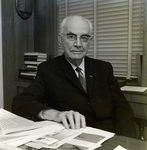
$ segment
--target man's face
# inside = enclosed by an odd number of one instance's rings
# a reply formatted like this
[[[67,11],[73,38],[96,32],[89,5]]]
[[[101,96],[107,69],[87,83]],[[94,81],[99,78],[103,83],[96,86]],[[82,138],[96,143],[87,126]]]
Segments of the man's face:
[[[83,58],[86,54],[88,50],[90,43],[91,39],[90,34],[90,29],[89,25],[86,21],[79,19],[71,19],[67,21],[64,27],[63,31],[62,40],[61,38],[64,49],[64,52],[67,59],[71,61],[71,62],[75,60],[82,60]]]

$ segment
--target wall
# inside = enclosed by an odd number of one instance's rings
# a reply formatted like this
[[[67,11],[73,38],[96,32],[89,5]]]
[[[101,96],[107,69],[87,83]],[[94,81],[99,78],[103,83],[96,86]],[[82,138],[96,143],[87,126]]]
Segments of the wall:
[[[39,52],[43,52],[47,53],[49,58],[51,58],[57,55],[57,50],[56,45],[57,47],[57,20],[56,22],[57,16],[57,11],[56,0],[36,0],[35,3],[35,7],[34,12],[35,10],[34,21],[34,50]]]
[[[0,1],[0,108],[3,108],[3,67],[2,64],[3,66],[2,59],[2,24],[1,11],[1,0]]]
[[[24,66],[23,60],[23,56],[24,52],[30,51],[34,51],[34,14],[28,19],[27,20],[23,20],[17,13],[15,7],[15,0],[1,0],[2,2],[2,30],[3,56],[3,70],[4,90],[4,108],[8,110],[11,110],[11,102],[13,98],[15,95],[15,82],[18,78],[18,69]]]
[[[21,82],[19,78],[18,77],[18,69],[24,67],[24,53],[34,51],[47,53],[49,57],[53,57],[55,55],[56,51],[56,30],[53,29],[56,28],[56,0],[33,0],[34,4],[33,14],[32,15],[29,19],[25,20],[22,19],[17,13],[15,7],[15,0],[1,0],[2,2],[2,31],[3,39],[2,37],[3,49],[3,64],[4,92],[4,108],[8,110],[11,110],[11,103],[14,96],[16,95],[17,91],[16,86],[17,88],[17,85],[18,81],[20,86]]]

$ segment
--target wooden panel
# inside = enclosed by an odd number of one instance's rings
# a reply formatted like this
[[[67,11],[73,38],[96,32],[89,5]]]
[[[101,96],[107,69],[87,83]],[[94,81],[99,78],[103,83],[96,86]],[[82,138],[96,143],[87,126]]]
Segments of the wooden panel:
[[[56,55],[57,37],[57,32],[56,28],[57,24],[56,18],[57,19],[56,9],[57,11],[56,4],[56,0],[36,0],[35,5],[35,16],[34,31],[35,29],[34,35],[35,51],[42,52],[43,52],[47,53],[49,58],[51,58]]]
[[[15,83],[15,87],[16,85],[15,90],[16,90],[15,93],[18,94],[24,91],[24,89],[28,87],[31,83],[31,81],[29,80],[16,80]]]
[[[133,94],[124,94],[126,98],[129,102],[133,102],[142,104],[146,104],[147,106],[147,95],[143,95]]]
[[[137,117],[147,119],[147,105],[143,104],[133,103],[130,102],[130,106],[131,106],[134,112],[134,115]]]
[[[2,52],[2,24],[0,24],[0,108],[3,108],[4,107],[3,96],[3,64],[2,59],[3,61]],[[3,12],[0,11],[0,22],[2,22],[2,14],[1,13]],[[1,0],[0,1],[0,9],[1,11]]]
[[[33,14],[29,19],[25,20],[21,19],[17,13],[15,9],[15,0],[2,0],[2,32],[3,52],[3,60],[4,88],[4,108],[8,110],[11,110],[11,102],[13,98],[15,95],[15,81],[18,77],[18,69],[24,66],[23,60],[23,56],[24,52],[30,51],[34,51],[34,36],[33,23],[34,19]]]
[[[16,90],[15,80],[19,79],[18,78],[18,69],[24,67],[24,52],[38,51],[39,52],[45,52],[51,57],[56,54],[56,44],[55,44],[57,39],[56,30],[56,0],[34,0],[34,8],[32,16],[28,19],[27,20],[23,20],[17,13],[15,7],[15,0],[2,0],[2,28],[3,56],[3,60],[4,88],[4,108],[8,110],[11,110],[11,102],[14,96],[17,94],[15,88]]]
[[[128,101],[130,105],[133,110],[134,114],[134,116],[138,118],[145,119],[147,120],[147,95],[146,91],[145,93],[129,92],[131,93],[127,92],[124,92],[124,95]],[[147,142],[147,128],[145,125],[144,130],[144,136]],[[137,135],[139,136],[139,127],[137,126],[136,125],[137,129],[136,127],[137,131]],[[143,122],[142,123],[143,125]]]
[[[133,110],[136,117],[140,117],[146,119],[147,119],[147,97],[146,93],[141,93],[143,94],[139,93],[138,94],[136,93],[130,93],[128,92],[124,94],[124,95],[129,102],[131,107],[132,107]]]

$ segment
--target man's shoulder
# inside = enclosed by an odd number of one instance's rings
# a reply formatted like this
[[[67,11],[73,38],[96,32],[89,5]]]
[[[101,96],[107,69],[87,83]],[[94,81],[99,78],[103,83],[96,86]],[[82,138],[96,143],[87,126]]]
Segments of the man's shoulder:
[[[57,66],[59,66],[60,65],[62,60],[62,56],[58,56],[54,58],[46,61],[42,63],[37,67],[41,68],[51,68]]]
[[[85,57],[86,61],[86,62],[91,63],[98,65],[111,65],[110,62],[98,59],[92,58],[87,56]]]
[[[113,67],[112,67],[111,63],[103,60],[97,59],[86,57],[86,59],[85,64],[87,65],[85,65],[87,70],[88,70],[88,67],[91,71],[92,73],[93,71],[93,75],[96,74],[100,77],[100,75],[102,79],[103,77],[108,75],[109,73],[109,72],[113,71]],[[101,76],[100,74],[101,71]]]

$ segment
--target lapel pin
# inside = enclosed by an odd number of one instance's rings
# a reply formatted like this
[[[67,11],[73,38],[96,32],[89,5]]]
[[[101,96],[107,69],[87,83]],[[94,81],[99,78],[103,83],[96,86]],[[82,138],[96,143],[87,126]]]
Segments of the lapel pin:
[[[89,77],[94,77],[91,75],[89,75]]]

